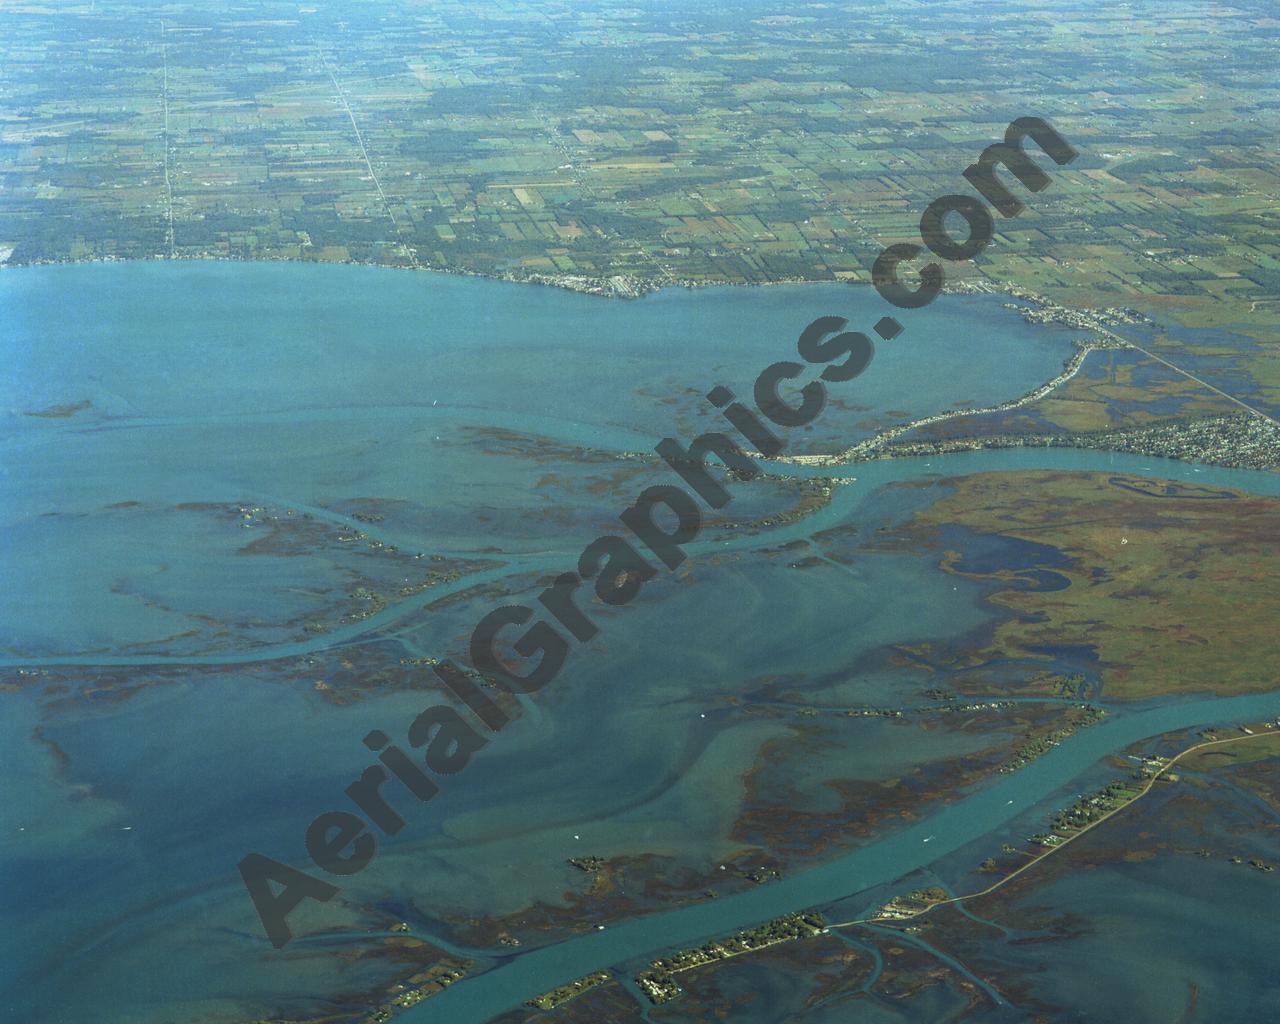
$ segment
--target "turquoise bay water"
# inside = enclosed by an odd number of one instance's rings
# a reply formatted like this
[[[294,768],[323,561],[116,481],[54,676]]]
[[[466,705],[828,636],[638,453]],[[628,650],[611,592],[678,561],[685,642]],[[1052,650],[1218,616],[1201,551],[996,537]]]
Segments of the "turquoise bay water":
[[[8,785],[0,814],[0,993],[18,1013],[153,1024],[175,1017],[228,1021],[312,1008],[322,995],[378,987],[388,969],[333,958],[334,943],[361,946],[362,906],[383,906],[447,937],[452,919],[514,912],[539,900],[555,904],[576,881],[566,856],[658,854],[696,870],[731,852],[743,774],[786,724],[733,718],[726,697],[772,676],[789,675],[836,703],[899,701],[919,684],[905,673],[859,676],[854,666],[884,645],[960,636],[990,620],[980,589],[934,571],[925,554],[883,553],[797,571],[768,549],[838,525],[894,522],[930,492],[904,496],[886,486],[985,470],[1102,469],[1280,494],[1280,477],[1080,451],[1018,449],[857,466],[824,509],[759,534],[709,532],[691,547],[689,569],[603,618],[601,639],[574,654],[564,673],[342,891],[350,902],[298,914],[299,939],[281,956],[267,947],[234,868],[249,849],[302,864],[301,832],[369,762],[359,738],[374,727],[400,734],[431,694],[402,690],[338,708],[311,686],[348,644],[401,636],[406,654],[448,654],[494,600],[480,597],[424,615],[421,595],[319,636],[291,637],[271,625],[353,571],[347,554],[249,557],[210,517],[178,506],[258,501],[342,520],[357,498],[398,502],[377,530],[402,547],[489,557],[503,565],[431,593],[432,600],[483,580],[525,592],[537,576],[564,570],[651,477],[612,480],[617,460],[586,464],[572,450],[644,451],[665,434],[687,439],[715,421],[701,394],[719,382],[746,396],[760,367],[794,356],[794,337],[816,316],[837,314],[866,331],[885,311],[870,289],[818,286],[663,292],[629,304],[528,286],[361,268],[239,264],[150,264],[26,269],[0,273],[0,336],[13,371],[0,382],[0,668],[65,672],[77,690],[112,668],[161,682],[123,703],[65,697],[34,684],[0,695],[0,768]],[[405,1020],[477,1021],[587,971],[875,887],[995,829],[1127,742],[1168,728],[1277,711],[1272,697],[1176,703],[1115,716],[1021,773],[897,834],[750,893],[634,921],[519,956],[424,1003]],[[794,434],[792,451],[839,449],[889,419],[1015,396],[1058,372],[1072,335],[1028,326],[992,297],[950,298],[901,317],[906,329],[856,382],[830,388],[833,402],[811,432]],[[877,776],[893,743],[895,770],[964,751],[960,739],[850,727],[842,746],[788,770],[796,786]],[[237,611],[265,625],[187,649],[171,636]],[[494,445],[493,427],[547,441],[517,452]],[[777,497],[743,487],[740,507],[765,510]],[[26,415],[84,402],[91,406],[59,418]],[[305,934],[338,926],[351,930],[321,942]]]
[[[620,506],[613,492],[587,488],[590,470],[565,455],[544,466],[494,450],[473,432],[499,428],[613,452],[648,451],[663,435],[690,438],[720,419],[701,395],[719,382],[748,397],[756,374],[773,361],[795,358],[795,338],[818,315],[841,315],[865,331],[885,312],[874,291],[842,286],[665,291],[634,302],[611,301],[543,287],[357,267],[214,263],[32,267],[0,274],[4,353],[10,372],[0,380],[0,525],[8,584],[0,596],[5,649],[25,657],[93,651],[108,656],[127,645],[148,656],[201,649],[207,640],[171,641],[209,609],[201,603],[232,581],[242,583],[228,599],[258,620],[307,611],[307,578],[333,575],[320,558],[292,566],[233,556],[242,535],[191,537],[208,526],[175,505],[244,502],[326,508],[366,496],[394,500],[417,512],[409,524],[388,523],[395,540],[436,552],[465,553],[487,548],[571,551],[615,519]],[[896,413],[917,415],[962,402],[989,404],[1050,377],[1070,351],[1070,332],[1035,329],[988,297],[949,299],[913,316],[903,336],[880,347],[865,377],[831,389],[831,404],[811,429],[788,437],[791,451],[839,449]],[[76,408],[91,403],[65,418],[27,415]],[[284,639],[263,628],[261,642]]]

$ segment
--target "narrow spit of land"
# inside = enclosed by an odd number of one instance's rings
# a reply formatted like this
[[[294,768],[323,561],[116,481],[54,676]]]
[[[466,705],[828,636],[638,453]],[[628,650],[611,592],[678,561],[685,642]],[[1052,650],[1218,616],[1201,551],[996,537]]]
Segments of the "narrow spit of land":
[[[1020,310],[1025,318],[1037,323],[1058,324],[1092,332],[1092,339],[1077,341],[1077,349],[1057,376],[1020,396],[988,407],[968,409],[953,409],[921,417],[888,427],[840,452],[816,454],[764,456],[753,452],[753,457],[771,463],[829,467],[842,466],[877,458],[943,453],[948,450],[965,450],[966,438],[952,439],[951,444],[960,446],[949,449],[945,441],[937,451],[913,451],[890,445],[896,439],[916,429],[957,419],[1011,411],[1030,405],[1047,397],[1077,375],[1092,352],[1107,349],[1128,349],[1138,352],[1246,411],[1256,424],[1270,431],[1280,426],[1279,419],[1208,382],[1183,367],[1116,331],[1115,326],[1142,322],[1145,318],[1128,309],[1085,310],[1067,309],[1040,295],[1012,286],[1007,293],[1033,305]],[[990,438],[1000,448],[1016,442],[1022,435]],[[960,288],[961,292],[988,292],[986,288]],[[1269,437],[1266,442],[1274,449],[1274,443]],[[1257,438],[1244,437],[1245,444]],[[1102,436],[1085,434],[1076,437]],[[1007,303],[1007,308],[1020,308]],[[1268,465],[1251,468],[1272,468]]]
[[[972,409],[953,410],[932,414],[889,427],[841,452],[833,454],[793,455],[780,455],[769,458],[759,453],[753,453],[753,457],[768,462],[799,465],[836,466],[862,461],[900,436],[915,429],[955,419],[1008,411],[1023,407],[1044,398],[1078,374],[1089,354],[1099,349],[1120,347],[1113,344],[1090,344],[1082,344],[1068,361],[1060,374],[1021,396],[992,406]]]
[[[1145,785],[1129,800],[1108,812],[1033,858],[1012,872],[983,890],[934,902],[910,914],[877,915],[831,924],[829,928],[840,928],[866,924],[880,924],[918,919],[937,907],[979,899],[993,893],[1068,845],[1124,811],[1150,792],[1155,785],[1171,768],[1185,757],[1202,750],[1280,734],[1280,729],[1272,724],[1259,731],[1195,744],[1172,757],[1148,778]]]

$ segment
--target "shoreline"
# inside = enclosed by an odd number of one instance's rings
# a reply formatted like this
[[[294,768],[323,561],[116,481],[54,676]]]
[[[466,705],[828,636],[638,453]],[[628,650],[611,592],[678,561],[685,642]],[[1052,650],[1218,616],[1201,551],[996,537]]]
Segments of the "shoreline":
[[[1018,397],[983,408],[947,410],[884,428],[873,436],[836,453],[765,456],[757,452],[746,453],[768,466],[845,467],[876,459],[938,455],[975,450],[1035,446],[1113,450],[1233,468],[1268,470],[1280,469],[1280,440],[1266,437],[1268,416],[1244,405],[1261,422],[1252,424],[1247,416],[1214,416],[1193,420],[1176,419],[1150,427],[1056,434],[993,434],[893,443],[911,430],[952,420],[1011,411],[1044,399],[1078,374],[1091,352],[1127,348],[1154,357],[1145,348],[1114,333],[1115,326],[1153,323],[1144,313],[1128,307],[1068,308],[1017,284],[996,285],[983,279],[948,282],[941,294],[1006,296],[1026,304],[1005,301],[1004,308],[1016,311],[1029,323],[1089,332],[1094,338],[1076,341],[1077,348],[1058,375]],[[353,260],[338,261],[208,255],[157,255],[150,257],[114,257],[0,263],[0,271],[39,267],[107,265],[117,263],[158,264],[168,262],[247,263],[366,267],[381,270],[428,273],[555,288],[605,299],[637,299],[669,289],[750,288],[789,285],[842,285],[868,287],[869,280],[791,277],[755,282],[669,280],[660,283],[617,274],[607,279],[565,274],[490,274],[471,270]],[[1244,457],[1231,455],[1231,441],[1243,443]],[[1238,428],[1234,437],[1225,436],[1224,430]],[[621,458],[637,457],[628,451]]]
[[[788,285],[845,285],[855,287],[871,287],[870,278],[853,278],[789,276],[750,282],[670,278],[660,281],[620,274],[603,277],[586,275],[507,272],[490,273],[462,268],[442,267],[420,264],[382,263],[365,260],[313,260],[290,257],[257,256],[247,257],[208,254],[186,255],[157,254],[149,257],[115,256],[111,255],[91,258],[0,261],[0,271],[39,267],[88,266],[111,264],[214,263],[253,263],[335,267],[345,266],[414,273],[428,273],[543,286],[609,299],[638,299],[665,290],[697,290],[705,288],[758,288]],[[1034,303],[1041,310],[1053,310],[1067,315],[1084,311],[1056,305],[1049,299],[1016,285],[995,285],[984,279],[945,282],[942,295],[990,294],[1007,296]]]
[[[611,299],[637,299],[664,290],[723,287],[740,288],[764,287],[793,284],[869,285],[871,281],[808,277],[788,277],[756,282],[741,282],[671,278],[658,282],[623,274],[601,277],[588,275],[505,272],[493,273],[454,267],[439,267],[421,264],[383,263],[365,260],[313,260],[290,257],[255,256],[247,257],[206,254],[190,255],[157,255],[147,257],[106,256],[89,258],[18,261],[0,261],[0,271],[39,267],[80,266],[135,263],[148,264],[205,262],[210,263],[253,263],[332,267],[362,267],[380,270],[437,274],[558,288],[572,292]]]

